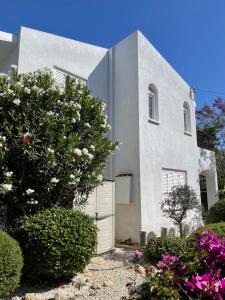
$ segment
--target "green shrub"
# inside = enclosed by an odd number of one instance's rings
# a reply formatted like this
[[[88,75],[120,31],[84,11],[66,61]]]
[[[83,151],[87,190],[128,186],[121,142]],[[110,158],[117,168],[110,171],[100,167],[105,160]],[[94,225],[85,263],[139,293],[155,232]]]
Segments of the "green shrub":
[[[17,238],[21,245],[23,251],[25,264],[24,269],[24,273],[26,277],[43,280],[60,279],[69,279],[77,272],[82,271],[89,262],[95,251],[97,240],[97,228],[90,217],[79,211],[57,207],[44,210],[35,215],[22,217],[17,221],[16,225],[12,231],[13,236]]]
[[[176,255],[178,256],[182,254],[185,250],[186,243],[185,240],[177,237],[157,237],[159,238],[154,238],[150,239],[148,243],[145,247],[143,251],[144,259],[152,263],[156,262],[162,259],[162,255]]]
[[[203,231],[207,229],[215,234],[220,238],[224,238],[225,236],[225,222],[220,222],[222,223],[205,224],[207,225],[200,227],[191,233],[191,235],[186,239],[187,247],[191,247],[192,249],[196,248],[197,250],[197,244],[195,238],[195,234],[199,234],[203,232]]]
[[[206,220],[206,224],[217,223],[221,222],[225,222],[225,199],[224,199],[217,202],[209,209]]]
[[[0,299],[9,295],[18,287],[20,279],[22,266],[23,266],[23,262],[22,253],[20,248],[16,240],[15,240],[6,233],[0,230]]]

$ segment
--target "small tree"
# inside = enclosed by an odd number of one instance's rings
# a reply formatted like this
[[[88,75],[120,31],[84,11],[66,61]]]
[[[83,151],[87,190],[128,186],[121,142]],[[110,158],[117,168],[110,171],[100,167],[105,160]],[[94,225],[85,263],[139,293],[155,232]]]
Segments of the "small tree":
[[[10,75],[0,74],[0,201],[7,206],[8,221],[27,213],[34,213],[44,208],[51,207],[56,204],[70,209],[74,204],[79,205],[85,202],[89,193],[102,182],[102,172],[110,155],[117,147],[105,135],[110,128],[104,113],[105,105],[98,99],[91,96],[87,86],[69,77],[66,78],[65,88],[59,87],[55,81],[50,71],[38,71],[33,73],[23,74],[18,73],[16,67],[12,67]]]
[[[221,193],[225,193],[225,116],[225,99],[219,97],[213,101],[211,105],[206,104],[205,103],[201,109],[196,111],[197,125],[197,136],[198,146],[210,150],[215,151],[217,167],[218,183]]]
[[[187,216],[187,211],[190,210],[194,210],[199,211],[200,209],[199,201],[196,194],[193,189],[192,189],[187,185],[180,185],[178,186],[174,186],[171,191],[167,195],[161,204],[161,208],[164,214],[168,217],[173,220],[174,224],[179,227],[180,236],[182,239],[184,230],[183,229],[183,221]]]

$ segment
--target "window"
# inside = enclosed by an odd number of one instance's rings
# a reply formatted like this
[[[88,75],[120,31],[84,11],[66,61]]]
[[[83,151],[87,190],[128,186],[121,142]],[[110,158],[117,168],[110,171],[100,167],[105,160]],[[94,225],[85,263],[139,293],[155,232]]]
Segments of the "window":
[[[158,110],[158,93],[156,87],[152,84],[150,84],[148,91],[148,95],[149,115],[149,119],[150,121],[154,121],[158,122],[159,121]]]
[[[168,194],[174,186],[187,184],[186,173],[185,171],[171,170],[167,169],[163,169],[162,172],[162,188],[163,198],[167,197]]]
[[[190,135],[191,131],[191,125],[190,110],[189,104],[185,102],[183,106],[184,120],[184,131],[185,133],[189,133]]]
[[[60,88],[64,88],[65,86],[65,82],[66,76],[69,76],[73,78],[78,81],[78,79],[81,83],[86,84],[86,80],[83,79],[76,75],[64,70],[60,69],[56,67],[54,67],[53,70],[54,77],[57,84]]]

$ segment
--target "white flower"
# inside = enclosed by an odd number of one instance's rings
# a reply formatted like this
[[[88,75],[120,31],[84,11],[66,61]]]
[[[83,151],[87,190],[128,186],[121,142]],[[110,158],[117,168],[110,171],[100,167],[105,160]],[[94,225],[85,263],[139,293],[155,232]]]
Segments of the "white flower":
[[[92,146],[91,144],[90,149],[94,151],[95,150],[95,146],[93,144]]]
[[[27,201],[27,204],[36,205],[38,204],[38,201],[36,199],[34,202],[33,198],[31,201]]]
[[[102,175],[98,175],[97,178],[97,180],[101,182],[103,180],[103,176]]]
[[[76,112],[78,120],[80,120],[80,113],[78,111]]]
[[[81,108],[81,106],[78,102],[77,104],[76,102],[75,107],[80,110]]]
[[[18,99],[14,99],[16,100],[13,100],[13,103],[17,105],[18,105],[22,102]]]
[[[13,174],[12,170],[11,172],[7,172],[5,173],[6,177],[11,177]]]
[[[92,160],[94,156],[92,155],[94,154],[88,153],[87,155],[90,160]]]
[[[82,152],[79,148],[75,148],[74,151],[75,154],[79,156],[83,155],[82,154]]]
[[[3,147],[3,145],[4,144],[0,143],[0,147]]]
[[[91,128],[90,124],[89,123],[85,123],[84,125],[89,128]]]
[[[84,155],[88,155],[88,149],[87,148],[83,148],[82,151],[82,152]]]
[[[31,136],[30,132],[27,132],[22,136],[26,137],[27,136]]]
[[[76,178],[75,177],[74,173],[73,175],[72,173],[69,177],[72,179]]]
[[[12,189],[12,184],[2,184],[3,189],[7,191],[11,191]]]
[[[32,90],[37,91],[35,92],[39,91],[39,89],[35,84],[32,88]]]
[[[16,86],[21,88],[24,87],[23,83],[22,82],[18,82],[17,81]]]
[[[26,190],[26,194],[29,195],[35,192],[35,190],[29,188]]]
[[[51,148],[50,147],[47,149],[49,153],[54,154],[55,151]]]
[[[52,178],[50,182],[53,183],[58,183],[59,182],[59,178],[58,180],[55,176],[54,178]]]
[[[105,110],[106,106],[106,104],[102,102],[101,107],[103,112]]]
[[[4,136],[0,136],[0,140],[5,141],[6,141],[6,137]]]
[[[72,118],[72,122],[73,124],[76,123],[76,119],[74,118]]]
[[[30,94],[31,92],[31,90],[27,87],[25,87],[24,90],[27,94]]]
[[[54,116],[54,112],[50,111],[49,110],[46,114],[49,116]]]
[[[12,64],[11,67],[13,69],[17,69],[17,65]]]

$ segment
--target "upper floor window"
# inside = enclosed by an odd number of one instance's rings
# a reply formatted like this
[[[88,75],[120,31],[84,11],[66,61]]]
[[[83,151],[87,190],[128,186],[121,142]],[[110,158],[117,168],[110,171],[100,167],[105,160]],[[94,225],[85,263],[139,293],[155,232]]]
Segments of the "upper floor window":
[[[159,121],[158,104],[158,93],[156,87],[152,84],[150,84],[149,87],[148,91],[149,109],[149,118],[150,120],[158,122]]]
[[[80,83],[86,84],[86,80],[85,80],[82,78],[65,70],[63,70],[57,67],[53,67],[53,72],[55,80],[57,84],[60,88],[64,88],[65,86],[66,77],[69,76],[73,78],[77,81],[82,82]]]
[[[190,108],[189,104],[186,101],[183,106],[184,120],[184,131],[185,133],[189,133],[190,135],[191,131],[191,123]]]

